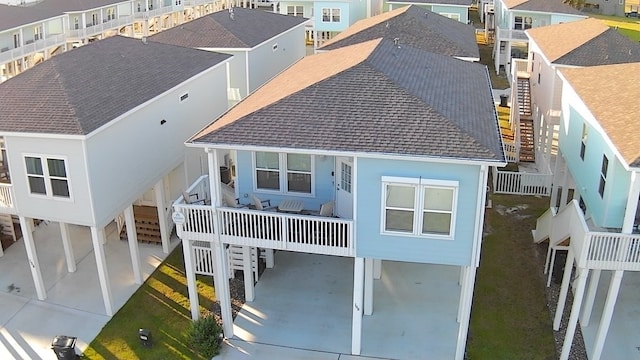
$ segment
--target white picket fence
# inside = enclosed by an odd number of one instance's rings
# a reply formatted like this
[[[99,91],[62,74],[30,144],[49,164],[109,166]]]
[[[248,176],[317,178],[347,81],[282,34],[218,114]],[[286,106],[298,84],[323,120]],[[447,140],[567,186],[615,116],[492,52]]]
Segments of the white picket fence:
[[[506,171],[502,171],[494,167],[493,170],[493,185],[494,193],[522,195],[550,196],[551,192],[553,178],[553,174],[544,174]]]

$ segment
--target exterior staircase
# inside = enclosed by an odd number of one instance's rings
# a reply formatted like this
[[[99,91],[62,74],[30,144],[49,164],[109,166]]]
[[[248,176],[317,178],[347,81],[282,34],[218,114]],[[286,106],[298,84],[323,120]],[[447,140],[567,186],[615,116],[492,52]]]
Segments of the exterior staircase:
[[[142,206],[134,205],[133,208],[136,227],[137,238],[139,242],[161,243],[161,238],[159,221],[156,207],[148,206]],[[124,225],[120,232],[120,239],[125,240],[127,239],[126,225]]]
[[[521,162],[535,162],[535,149],[534,145],[535,141],[533,120],[531,108],[531,100],[530,83],[528,78],[518,78],[517,83],[517,95],[519,116],[520,146],[520,151],[519,158]]]

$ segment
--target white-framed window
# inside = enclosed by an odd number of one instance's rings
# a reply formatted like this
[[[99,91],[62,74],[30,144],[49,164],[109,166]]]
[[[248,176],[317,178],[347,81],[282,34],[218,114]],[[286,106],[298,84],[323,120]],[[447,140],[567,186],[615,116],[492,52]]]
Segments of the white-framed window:
[[[531,17],[515,16],[514,19],[514,29],[516,30],[520,30],[531,29],[532,27],[533,20]]]
[[[24,155],[25,165],[30,194],[41,195],[48,197],[70,198],[71,194],[67,168],[65,159],[58,157],[47,157],[39,155]]]
[[[604,154],[602,160],[600,177],[599,188],[598,192],[601,197],[601,199],[604,195],[605,188],[606,184],[606,180],[608,169],[608,158]]]
[[[116,11],[115,7],[111,7],[113,8],[107,8],[107,21],[113,20],[115,19],[115,15]]]
[[[457,181],[436,180],[417,178],[382,177],[382,215],[381,230],[382,234],[433,237],[440,237],[446,239],[452,239],[454,235],[458,185]]]
[[[288,5],[287,8],[287,15],[302,17],[303,17],[304,10],[304,6],[300,5]]]
[[[270,192],[304,194],[314,195],[314,156],[307,154],[279,153],[274,152],[253,152],[255,180],[254,185],[254,191]]]
[[[458,21],[460,21],[460,14],[456,13],[440,13],[440,15],[444,16],[451,19]]]
[[[581,139],[580,152],[580,157],[583,161],[584,160],[586,149],[586,145],[588,137],[588,126],[584,123],[583,122]]]
[[[341,13],[341,9],[337,8],[322,8],[322,22],[340,22]]]
[[[37,25],[39,26],[34,27],[34,41],[37,41],[43,39],[43,26],[41,25]]]

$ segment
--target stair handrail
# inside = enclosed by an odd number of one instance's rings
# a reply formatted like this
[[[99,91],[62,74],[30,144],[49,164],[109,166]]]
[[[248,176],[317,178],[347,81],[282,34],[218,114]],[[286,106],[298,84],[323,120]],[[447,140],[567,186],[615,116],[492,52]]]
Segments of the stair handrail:
[[[532,231],[534,243],[539,243],[546,239],[548,239],[551,233],[551,229],[553,221],[552,220],[555,216],[557,212],[556,207],[549,207],[536,221],[536,228]]]
[[[582,211],[577,200],[574,199],[558,211],[558,213],[553,219],[553,224],[559,226],[552,226],[552,231],[550,235],[550,244],[556,245],[568,238],[572,239],[570,245],[575,254],[576,261],[583,262],[579,259],[584,259],[587,251],[588,251],[587,236],[590,232]]]

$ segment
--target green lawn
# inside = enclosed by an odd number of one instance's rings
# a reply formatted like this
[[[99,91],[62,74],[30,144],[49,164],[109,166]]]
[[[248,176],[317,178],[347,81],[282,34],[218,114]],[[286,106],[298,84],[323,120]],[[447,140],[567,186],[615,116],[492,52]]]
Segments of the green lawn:
[[[617,27],[619,32],[624,35],[635,41],[640,41],[640,19],[636,18],[631,18],[616,16],[601,15],[595,14],[590,14],[591,17],[597,18],[603,20],[608,26],[613,27]]]
[[[186,339],[186,331],[191,321],[182,253],[182,247],[178,246],[130,299],[113,317],[105,326],[83,355],[84,359],[204,359],[192,351]],[[210,276],[197,279],[200,297],[201,313],[205,313],[211,308],[215,295]],[[146,328],[151,331],[154,344],[151,348],[140,345],[138,338],[138,328]]]
[[[541,274],[540,255],[536,256],[537,245],[533,244],[530,231],[535,225],[536,218],[548,208],[549,202],[548,198],[542,198],[499,195],[492,195],[493,207],[486,212],[486,232],[490,233],[483,239],[481,260],[477,275],[467,349],[468,359],[555,359],[556,355],[550,314],[546,304],[544,279]],[[512,214],[501,215],[495,209],[513,207],[526,204],[529,208],[519,210]]]

